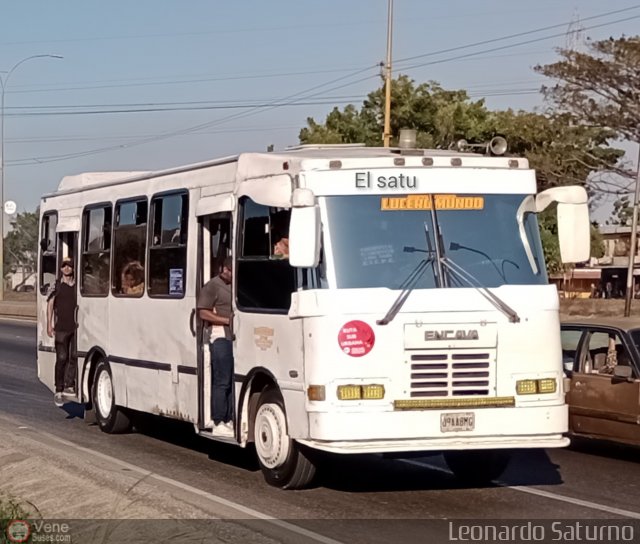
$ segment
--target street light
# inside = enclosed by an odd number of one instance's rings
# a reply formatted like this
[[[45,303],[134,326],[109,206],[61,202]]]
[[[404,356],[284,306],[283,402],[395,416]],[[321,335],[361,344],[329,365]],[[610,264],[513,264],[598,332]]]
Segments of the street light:
[[[22,64],[30,60],[38,58],[53,58],[60,59],[64,57],[58,55],[44,54],[40,54],[27,57],[14,64],[7,74],[5,78],[0,77],[0,205],[2,209],[0,211],[0,301],[4,300],[4,206],[4,111],[5,91],[12,73]]]

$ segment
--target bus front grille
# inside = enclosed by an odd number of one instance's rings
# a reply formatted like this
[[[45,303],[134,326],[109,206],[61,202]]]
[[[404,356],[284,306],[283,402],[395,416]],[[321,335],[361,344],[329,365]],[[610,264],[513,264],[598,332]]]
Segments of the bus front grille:
[[[495,394],[495,350],[482,349],[477,351],[463,350],[435,352],[431,351],[422,353],[413,351],[410,355],[410,397],[417,398],[460,397],[487,396]]]

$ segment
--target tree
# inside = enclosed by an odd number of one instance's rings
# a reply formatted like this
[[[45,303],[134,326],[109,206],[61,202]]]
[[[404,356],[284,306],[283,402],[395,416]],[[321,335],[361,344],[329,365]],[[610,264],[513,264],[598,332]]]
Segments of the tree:
[[[588,52],[560,49],[561,60],[552,64],[535,67],[536,71],[556,80],[556,85],[542,88],[545,95],[558,113],[568,115],[573,123],[582,127],[598,127],[610,131],[613,137],[629,140],[640,144],[640,36],[588,42]],[[628,192],[634,174],[626,165],[610,167],[601,163],[598,156],[592,156],[590,161],[623,177],[604,179],[598,190],[620,194]]]
[[[392,105],[391,118],[392,146],[397,142],[397,137],[401,128],[412,128],[418,131],[417,146],[431,148],[447,148],[450,144],[463,137],[471,141],[484,139],[487,134],[489,113],[482,100],[472,102],[464,90],[451,91],[443,89],[440,85],[434,82],[424,83],[416,86],[413,80],[401,74],[392,84]],[[381,146],[384,121],[384,88],[380,88],[368,94],[359,111],[352,105],[346,106],[342,112],[336,107],[327,117],[324,124],[319,124],[312,118],[307,118],[307,126],[300,131],[300,143],[363,143],[369,146]]]
[[[25,277],[36,272],[37,264],[38,226],[39,214],[38,209],[36,212],[28,212],[18,213],[16,217],[11,223],[11,228],[4,240],[4,273],[15,272],[21,269],[25,273]]]
[[[494,132],[504,135],[509,143],[509,152],[517,156],[524,156],[529,160],[530,166],[536,170],[538,190],[541,191],[551,187],[571,184],[584,186],[592,197],[597,194],[597,188],[594,184],[602,172],[613,169],[624,154],[623,150],[610,147],[609,142],[615,135],[611,130],[574,124],[568,114],[545,114],[508,110],[494,113],[491,120]]]
[[[394,144],[401,128],[417,129],[417,147],[447,149],[461,138],[477,143],[488,142],[494,135],[504,135],[508,140],[510,153],[528,158],[532,168],[536,169],[539,190],[559,185],[572,184],[586,185],[592,194],[590,185],[591,181],[600,171],[614,169],[624,151],[609,147],[608,141],[616,135],[609,129],[572,124],[569,114],[546,115],[521,111],[515,112],[511,110],[494,112],[488,110],[482,100],[471,101],[464,90],[444,90],[436,81],[416,85],[408,76],[400,75],[392,84],[392,100],[391,123]],[[379,88],[369,94],[358,112],[354,105],[347,105],[342,112],[335,107],[321,125],[312,118],[307,118],[307,126],[300,131],[300,143],[363,143],[370,146],[379,146],[382,142],[384,103],[384,88]]]
[[[630,196],[622,196],[613,203],[613,209],[610,218],[606,223],[613,225],[627,226],[631,225],[631,221],[633,212],[633,209],[630,203]]]

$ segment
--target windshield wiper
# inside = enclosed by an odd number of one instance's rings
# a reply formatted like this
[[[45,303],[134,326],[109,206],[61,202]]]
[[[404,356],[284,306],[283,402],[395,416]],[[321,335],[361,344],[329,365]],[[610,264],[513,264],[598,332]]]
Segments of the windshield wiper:
[[[409,246],[405,246],[403,252],[422,252],[432,255],[427,259],[422,259],[411,272],[405,280],[400,284],[401,292],[383,318],[375,322],[379,325],[386,325],[392,321],[399,311],[419,280],[427,269],[428,265],[434,263],[433,252],[431,245],[426,221],[424,224],[428,250],[424,250]]]
[[[448,258],[444,257],[441,262],[446,268],[458,278],[471,287],[477,290],[498,309],[506,315],[512,323],[520,322],[520,319],[516,311],[514,310],[501,299],[487,288],[481,285],[479,281],[469,272],[459,265]]]
[[[445,269],[459,280],[478,291],[499,310],[507,316],[512,323],[520,322],[519,314],[507,304],[503,300],[481,284],[472,274],[446,256],[442,236],[439,225],[436,208],[436,195],[431,194],[431,210],[430,214],[436,248],[432,248],[428,225],[424,223],[427,246],[427,251],[408,246],[403,247],[405,252],[422,252],[430,254],[429,258],[420,262],[401,285],[402,291],[387,312],[384,317],[376,322],[379,325],[386,325],[392,321],[399,311],[430,263],[432,264],[437,287],[449,287],[448,279],[444,272]],[[465,247],[457,244],[450,247],[454,249]]]
[[[518,314],[499,297],[485,287],[470,273],[461,266],[453,262],[445,255],[445,251],[437,216],[436,205],[436,195],[431,193],[431,216],[434,232],[439,271],[441,272],[444,264],[448,271],[456,276],[465,283],[477,290],[498,309],[506,315],[510,321],[515,323],[520,321]],[[443,275],[443,287],[448,287],[447,282],[447,278]]]

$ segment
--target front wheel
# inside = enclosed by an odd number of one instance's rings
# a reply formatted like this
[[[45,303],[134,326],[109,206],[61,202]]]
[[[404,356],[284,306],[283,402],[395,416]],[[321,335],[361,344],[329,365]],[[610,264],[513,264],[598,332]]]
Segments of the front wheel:
[[[510,462],[511,454],[508,450],[476,450],[472,451],[449,451],[444,453],[444,457],[447,464],[456,477],[463,482],[467,484],[478,485],[484,485],[489,483],[499,477],[504,471]]]
[[[92,402],[96,419],[102,431],[110,434],[123,433],[131,429],[131,422],[129,417],[124,409],[116,405],[112,375],[109,365],[106,361],[100,360],[97,365],[92,390]]]
[[[313,480],[316,470],[314,463],[310,460],[303,447],[290,438],[287,431],[286,418],[284,403],[280,394],[276,389],[269,388],[263,391],[260,395],[254,420],[254,432],[255,446],[259,463],[265,479],[270,485],[284,489],[300,489],[305,487]]]

